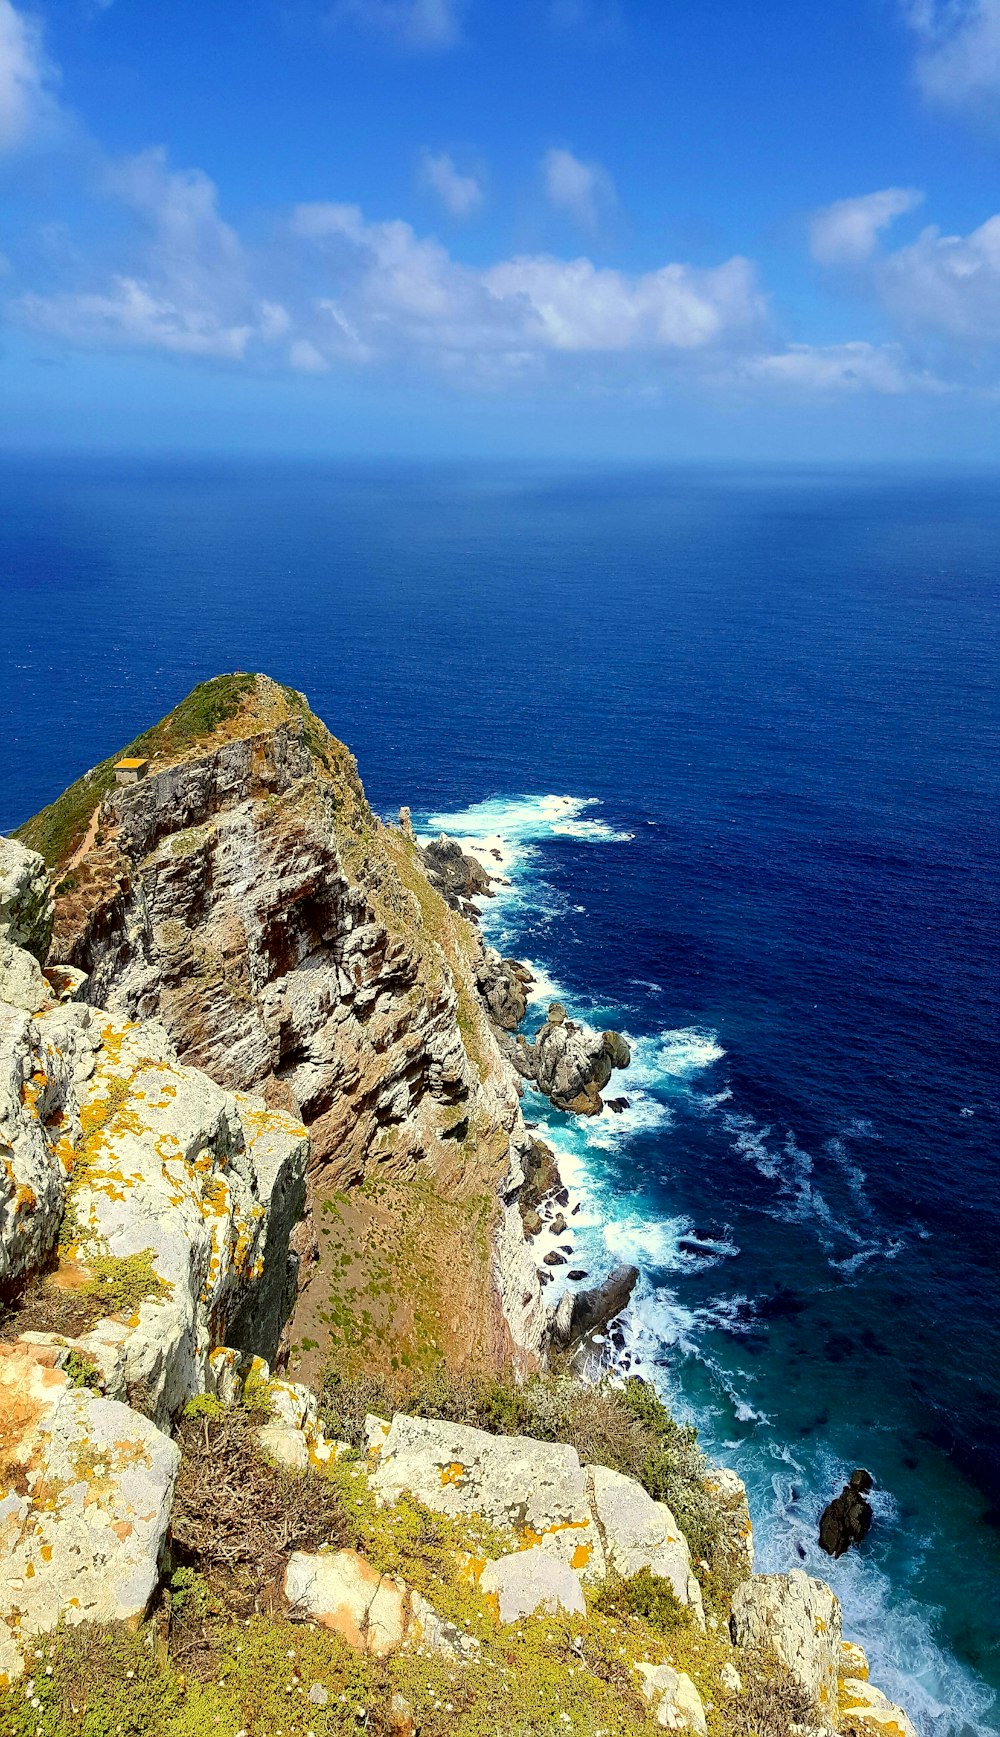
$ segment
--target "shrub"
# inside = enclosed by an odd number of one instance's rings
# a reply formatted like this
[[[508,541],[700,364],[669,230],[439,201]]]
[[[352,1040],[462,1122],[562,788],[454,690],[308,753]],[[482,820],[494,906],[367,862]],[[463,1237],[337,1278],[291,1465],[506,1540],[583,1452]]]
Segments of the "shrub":
[[[640,1617],[658,1633],[669,1634],[690,1625],[691,1617],[689,1609],[680,1603],[670,1583],[646,1567],[630,1578],[606,1581],[594,1596],[593,1604],[608,1615]]]
[[[728,1699],[726,1705],[726,1737],[791,1737],[802,1729],[813,1730],[824,1725],[823,1717],[807,1695],[780,1660],[770,1650],[744,1649],[738,1656],[738,1667],[742,1683],[741,1693]]]

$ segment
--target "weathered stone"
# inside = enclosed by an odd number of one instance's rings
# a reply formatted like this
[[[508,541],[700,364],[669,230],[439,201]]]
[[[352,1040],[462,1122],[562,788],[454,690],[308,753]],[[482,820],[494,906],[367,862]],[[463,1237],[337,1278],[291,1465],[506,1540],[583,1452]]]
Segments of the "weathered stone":
[[[915,1729],[905,1712],[865,1679],[848,1677],[841,1683],[839,1708],[841,1729],[857,1733],[863,1737],[916,1737]]]
[[[53,925],[53,902],[44,861],[40,855],[8,837],[0,836],[0,933],[13,947],[27,951],[40,964],[44,964],[49,948]]]
[[[327,1552],[294,1552],[286,1567],[283,1589],[289,1604],[340,1635],[354,1650],[382,1657],[404,1646],[458,1657],[462,1638],[457,1628],[440,1618],[428,1601],[398,1578],[380,1573],[362,1556],[352,1549]]]
[[[108,1621],[142,1617],[157,1582],[159,1549],[166,1530],[179,1457],[178,1447],[143,1417],[119,1403],[71,1385],[44,1348],[17,1344],[0,1347],[0,1415],[3,1419],[4,1494],[0,1498],[0,1672],[10,1677],[20,1673],[22,1650],[30,1637],[53,1630],[59,1622]]]
[[[869,1662],[866,1654],[859,1644],[849,1641],[842,1641],[841,1648],[839,1670],[840,1678],[867,1681],[869,1677]]]
[[[504,1052],[523,1076],[532,1080],[557,1108],[578,1114],[597,1115],[604,1106],[600,1094],[610,1079],[613,1070],[628,1067],[630,1060],[629,1046],[620,1034],[609,1031],[597,1033],[569,1020],[561,1003],[552,1003],[547,1019],[531,1043],[509,1039],[503,1043]]]
[[[719,1524],[719,1553],[724,1561],[728,1580],[734,1581],[748,1578],[753,1571],[754,1557],[754,1539],[746,1488],[741,1478],[728,1468],[712,1467],[705,1481],[707,1490],[713,1500]]]
[[[483,959],[477,971],[477,984],[493,1022],[501,1029],[508,1032],[516,1030],[526,1015],[528,990],[534,979],[528,968],[513,958],[502,958],[495,949],[485,948]]]
[[[680,1604],[690,1609],[701,1626],[705,1627],[701,1589],[692,1571],[689,1547],[669,1507],[654,1500],[642,1486],[620,1473],[596,1465],[587,1471],[592,1506],[603,1541],[607,1567],[626,1579],[645,1569],[668,1582]]]
[[[786,1575],[758,1575],[738,1586],[733,1596],[730,1624],[733,1642],[737,1647],[757,1646],[770,1647],[826,1720],[831,1719],[836,1708],[842,1622],[840,1603],[828,1585],[795,1569]]]
[[[428,879],[453,909],[475,920],[479,915],[473,900],[480,896],[492,897],[492,877],[475,857],[463,852],[460,844],[443,833],[423,847],[421,856]]]
[[[666,1664],[657,1666],[640,1662],[636,1667],[641,1677],[641,1691],[646,1700],[650,1702],[655,1723],[662,1728],[670,1730],[686,1730],[698,1733],[700,1737],[707,1737],[707,1723],[704,1707],[695,1685],[687,1674]]]
[[[536,1547],[506,1555],[486,1564],[479,1579],[479,1589],[495,1609],[501,1623],[507,1624],[538,1613],[586,1616],[586,1604],[579,1576],[571,1567],[545,1550]]]
[[[302,1429],[276,1423],[263,1426],[257,1432],[258,1445],[267,1457],[278,1464],[294,1470],[306,1470],[310,1464],[309,1444],[305,1433]]]
[[[496,1436],[463,1425],[396,1414],[379,1448],[370,1477],[371,1486],[382,1501],[394,1501],[406,1490],[434,1511],[452,1515],[476,1516],[513,1531],[522,1545],[537,1545],[589,1578],[602,1578],[605,1569],[600,1537],[591,1513],[585,1475],[575,1450],[565,1444],[540,1442],[523,1437]]]
[[[576,1292],[564,1292],[550,1323],[549,1336],[551,1345],[558,1350],[569,1350],[610,1324],[627,1306],[639,1277],[639,1270],[633,1266],[620,1266],[599,1286]]]
[[[739,1672],[731,1661],[726,1661],[722,1666],[719,1672],[719,1682],[724,1691],[731,1696],[737,1696],[741,1694],[743,1689],[742,1679]]]

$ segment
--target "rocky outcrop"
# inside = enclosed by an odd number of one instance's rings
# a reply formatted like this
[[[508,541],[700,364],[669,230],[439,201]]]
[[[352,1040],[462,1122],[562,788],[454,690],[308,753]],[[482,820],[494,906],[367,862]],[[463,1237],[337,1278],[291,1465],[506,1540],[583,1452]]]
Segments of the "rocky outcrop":
[[[872,1526],[873,1510],[866,1496],[873,1487],[874,1480],[866,1470],[860,1468],[855,1470],[840,1495],[829,1504],[821,1516],[819,1528],[819,1543],[826,1553],[838,1559],[852,1544],[861,1543]]]
[[[650,1704],[655,1723],[663,1729],[697,1732],[700,1737],[707,1737],[707,1721],[703,1701],[689,1675],[667,1664],[656,1666],[640,1662],[636,1668],[640,1675],[643,1696]]]
[[[47,958],[53,926],[53,904],[44,863],[38,855],[12,840],[5,840],[0,858],[0,942],[5,941],[12,947],[25,950],[43,965]]]
[[[99,768],[21,831],[45,846],[58,892],[52,957],[87,974],[86,999],[118,1018],[160,1021],[182,1062],[201,1068],[224,1089],[253,1092],[306,1123],[311,1137],[311,1174],[316,1195],[329,1194],[371,1172],[401,1182],[423,1173],[448,1202],[494,1201],[489,1261],[465,1300],[477,1319],[463,1331],[469,1349],[495,1364],[511,1351],[530,1357],[540,1350],[544,1319],[534,1262],[514,1250],[509,1198],[528,1142],[519,1111],[516,1078],[500,1053],[475,979],[483,957],[479,936],[433,890],[413,835],[382,826],[367,805],[353,758],[292,691],[261,676],[207,682],[141,741],[150,769],[139,783],[120,789]],[[439,881],[451,864],[453,886],[479,886],[486,873],[449,849],[432,853]],[[502,1242],[506,1277],[500,1298],[489,1284]],[[456,1265],[442,1245],[441,1285]],[[95,803],[84,837],[79,834],[85,800]],[[316,1233],[302,1240],[314,1254],[323,1244]],[[314,1283],[326,1286],[321,1253]]]
[[[529,1548],[508,1554],[486,1564],[478,1578],[479,1590],[494,1609],[500,1623],[509,1624],[537,1614],[586,1617],[587,1609],[580,1577],[568,1564],[539,1548]]]
[[[600,1286],[575,1292],[564,1292],[550,1324],[550,1343],[554,1349],[562,1351],[571,1350],[610,1325],[627,1307],[639,1277],[637,1267],[624,1265],[616,1268]]]
[[[551,1003],[547,1019],[531,1043],[524,1036],[504,1042],[504,1051],[522,1076],[532,1081],[543,1094],[549,1097],[556,1108],[577,1114],[596,1115],[604,1108],[600,1092],[608,1083],[614,1070],[626,1068],[631,1060],[628,1043],[620,1034],[609,1031],[601,1033],[593,1032],[568,1019],[562,1003]]]
[[[591,1504],[603,1542],[607,1567],[624,1579],[646,1570],[669,1583],[679,1603],[689,1608],[703,1627],[704,1615],[701,1589],[693,1573],[689,1547],[672,1512],[665,1503],[655,1501],[641,1485],[619,1473],[597,1465],[588,1474]]]
[[[526,966],[511,958],[502,958],[495,949],[485,947],[482,961],[476,972],[477,986],[494,1024],[505,1032],[512,1032],[519,1026],[526,1014],[528,990],[535,979]]]
[[[415,1648],[454,1659],[476,1648],[454,1625],[444,1622],[422,1595],[407,1586],[399,1577],[379,1573],[360,1553],[351,1549],[313,1553],[298,1551],[289,1558],[282,1587],[286,1600],[296,1611],[338,1634],[353,1649],[382,1659],[395,1650]]]
[[[428,879],[433,887],[441,894],[452,909],[471,920],[478,920],[478,910],[474,902],[477,897],[493,897],[492,877],[474,856],[464,853],[459,843],[443,833],[421,848],[420,855]]]
[[[733,1596],[730,1626],[734,1645],[772,1651],[826,1722],[832,1723],[836,1712],[842,1633],[841,1607],[830,1587],[798,1570],[787,1573],[755,1576],[738,1586]]]
[[[0,1686],[20,1674],[23,1650],[31,1638],[54,1629],[60,1620],[102,1622],[142,1618],[158,1581],[160,1548],[166,1530],[179,1457],[176,1445],[147,1419],[126,1406],[70,1384],[53,1349],[31,1345],[0,1346]]]

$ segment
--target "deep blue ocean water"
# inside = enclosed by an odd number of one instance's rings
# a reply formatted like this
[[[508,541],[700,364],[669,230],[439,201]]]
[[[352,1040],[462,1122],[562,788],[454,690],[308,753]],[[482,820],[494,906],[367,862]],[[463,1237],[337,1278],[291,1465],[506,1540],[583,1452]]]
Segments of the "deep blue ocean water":
[[[1000,564],[1000,478],[881,470],[625,471],[5,460],[0,475],[1,828],[10,828],[177,701],[196,681],[224,669],[262,669],[299,688],[357,755],[372,805],[504,843],[512,883],[484,917],[490,939],[537,963],[539,1010],[556,991],[581,1018],[626,1029],[635,1043],[626,1113],[575,1124],[526,1099],[559,1148],[578,1199],[576,1251],[590,1271],[634,1258],[644,1274],[628,1327],[628,1351],[749,1483],[761,1568],[808,1567],[838,1587],[849,1632],[870,1649],[874,1679],[906,1704],[924,1737],[1000,1730],[1000,1355],[996,877],[998,796],[997,571]],[[878,1479],[876,1527],[862,1550],[832,1564],[814,1544],[818,1513],[856,1463]]]

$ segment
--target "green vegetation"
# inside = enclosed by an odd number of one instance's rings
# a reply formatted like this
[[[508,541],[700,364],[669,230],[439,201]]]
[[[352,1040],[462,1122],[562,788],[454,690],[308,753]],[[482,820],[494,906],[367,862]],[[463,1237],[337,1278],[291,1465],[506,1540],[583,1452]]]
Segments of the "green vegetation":
[[[154,1299],[165,1299],[171,1295],[171,1287],[163,1282],[153,1269],[154,1250],[147,1248],[128,1257],[118,1257],[111,1255],[88,1256],[87,1263],[92,1274],[82,1293],[95,1301],[101,1315],[134,1315],[143,1301]]]
[[[102,1384],[97,1364],[89,1354],[73,1348],[69,1353],[62,1370],[73,1387],[89,1389],[96,1392],[102,1391]]]
[[[65,861],[84,839],[94,812],[115,784],[114,765],[123,757],[173,759],[209,737],[236,714],[257,681],[253,674],[223,675],[199,685],[162,720],[71,785],[57,800],[25,823],[13,834],[25,845],[41,854],[51,870]],[[59,885],[69,891],[72,876]]]
[[[627,1579],[609,1579],[595,1596],[595,1606],[607,1614],[640,1617],[659,1634],[668,1634],[691,1625],[690,1609],[680,1603],[668,1581],[652,1574],[648,1566]]]

